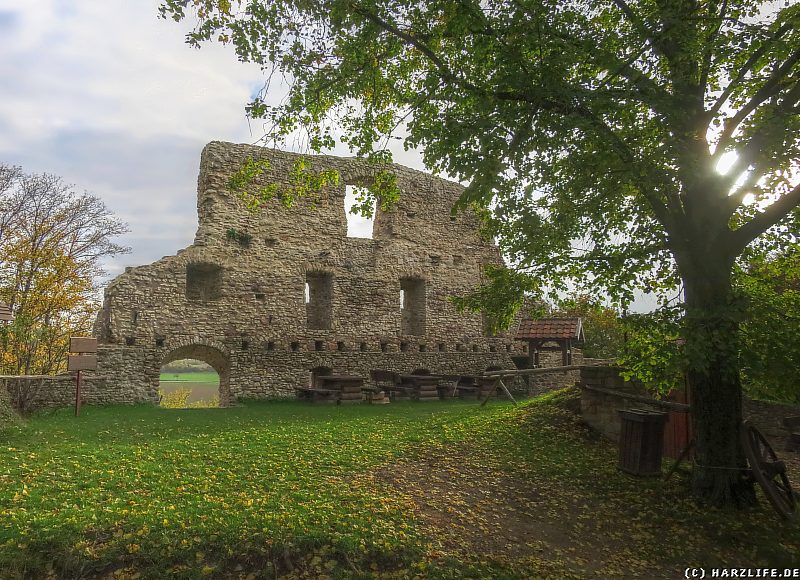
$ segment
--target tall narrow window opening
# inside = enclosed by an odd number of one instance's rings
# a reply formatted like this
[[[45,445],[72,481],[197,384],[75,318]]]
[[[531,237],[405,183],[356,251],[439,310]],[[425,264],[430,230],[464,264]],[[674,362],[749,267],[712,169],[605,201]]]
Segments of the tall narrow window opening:
[[[333,285],[333,276],[327,273],[311,272],[307,274],[305,288],[305,300],[307,316],[307,325],[309,329],[326,330],[331,329],[332,323]]]
[[[373,233],[374,220],[377,209],[375,202],[371,200],[372,208],[372,216],[368,218],[361,215],[351,213],[352,209],[363,204],[367,189],[350,185],[347,185],[345,195],[345,210],[347,222],[347,237],[364,238],[373,239]]]
[[[415,335],[424,335],[426,322],[426,284],[425,280],[414,278],[405,278],[400,280],[401,334]]]

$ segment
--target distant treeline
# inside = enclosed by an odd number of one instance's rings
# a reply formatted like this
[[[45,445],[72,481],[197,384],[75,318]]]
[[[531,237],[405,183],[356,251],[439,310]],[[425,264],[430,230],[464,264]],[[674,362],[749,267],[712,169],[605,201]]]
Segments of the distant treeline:
[[[162,374],[174,373],[191,373],[214,372],[214,369],[209,365],[201,361],[193,359],[182,359],[173,361],[163,366],[161,370]]]

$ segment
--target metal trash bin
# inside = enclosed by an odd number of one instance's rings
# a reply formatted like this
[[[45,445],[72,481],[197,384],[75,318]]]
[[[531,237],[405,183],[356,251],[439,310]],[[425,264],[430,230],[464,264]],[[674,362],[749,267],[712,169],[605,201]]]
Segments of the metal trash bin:
[[[638,476],[660,476],[662,471],[662,458],[664,435],[664,427],[667,417],[666,413],[642,409],[618,410],[621,420],[621,427],[619,445],[619,462],[618,467],[621,471]]]

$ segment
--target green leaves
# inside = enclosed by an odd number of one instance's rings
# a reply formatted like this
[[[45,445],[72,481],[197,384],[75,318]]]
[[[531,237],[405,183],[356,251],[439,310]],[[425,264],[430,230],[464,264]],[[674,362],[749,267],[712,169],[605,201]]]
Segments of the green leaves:
[[[531,276],[503,267],[489,265],[484,268],[485,281],[481,286],[464,296],[454,296],[449,299],[460,311],[483,312],[485,316],[485,331],[490,335],[507,328],[513,323],[518,312],[523,306],[527,300],[533,302],[540,299],[541,288],[538,282]],[[525,312],[526,316],[536,315],[534,312]]]
[[[683,387],[686,368],[686,357],[684,346],[682,321],[683,315],[682,309],[677,307],[663,307],[651,314],[634,314],[624,317],[621,322],[624,335],[624,340],[618,362],[623,367],[622,376],[627,379],[636,379],[642,382],[647,389],[661,396],[665,396],[674,389]],[[703,341],[693,341],[693,345]],[[700,357],[703,362],[709,359]],[[702,354],[707,357],[707,353]]]
[[[427,166],[470,184],[461,203],[491,208],[493,230],[510,262],[553,288],[570,278],[586,288],[600,288],[618,302],[630,302],[635,290],[674,290],[680,283],[676,262],[681,253],[703,247],[730,245],[730,230],[753,218],[756,212],[742,203],[748,192],[764,200],[769,193],[787,194],[797,182],[796,160],[800,154],[800,117],[796,108],[800,11],[793,5],[764,15],[759,2],[651,5],[647,2],[610,3],[593,0],[581,3],[491,1],[478,5],[442,1],[420,4],[330,0],[232,3],[204,1],[190,4],[169,0],[161,6],[162,15],[182,20],[192,11],[199,21],[190,43],[230,38],[240,59],[263,64],[269,78],[263,93],[248,108],[249,115],[267,118],[275,144],[299,135],[313,152],[333,148],[338,140],[366,159],[388,161],[387,140],[404,135],[407,147],[421,147]],[[318,184],[303,182],[294,192],[278,192],[264,185],[254,191],[237,184],[251,208],[278,194],[286,205],[313,192]],[[723,151],[741,151],[743,160],[729,180],[715,177],[715,166]],[[280,74],[292,84],[287,98],[279,107],[266,105],[272,75]],[[361,212],[371,212],[372,203],[358,203]],[[750,168],[752,179],[736,182]],[[728,199],[731,188],[743,190]]]

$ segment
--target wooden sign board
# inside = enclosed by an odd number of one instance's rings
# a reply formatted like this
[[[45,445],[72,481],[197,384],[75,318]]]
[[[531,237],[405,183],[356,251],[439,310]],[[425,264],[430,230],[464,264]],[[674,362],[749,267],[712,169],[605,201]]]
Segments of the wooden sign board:
[[[97,339],[88,337],[70,337],[70,352],[77,353],[97,353]]]
[[[15,319],[9,306],[1,302],[0,303],[0,322],[11,322]]]
[[[68,355],[68,371],[96,370],[97,366],[97,356],[93,354],[86,355]]]

